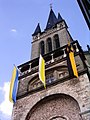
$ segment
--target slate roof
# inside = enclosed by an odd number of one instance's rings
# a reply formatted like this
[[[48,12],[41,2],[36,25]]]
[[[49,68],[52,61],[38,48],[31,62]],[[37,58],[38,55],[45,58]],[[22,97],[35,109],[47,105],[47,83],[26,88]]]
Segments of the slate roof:
[[[58,22],[61,22],[63,20],[59,12],[58,14]]]
[[[52,9],[51,8],[48,20],[46,27],[45,31],[46,30],[52,28],[58,21],[58,19],[57,19],[55,14],[54,13]]]
[[[49,29],[50,29],[55,26],[55,25],[63,20],[59,12],[58,15],[58,19],[56,16],[52,9],[53,8],[51,8],[48,19],[46,27],[44,32]],[[41,29],[39,23],[38,24],[33,34],[31,35],[33,36],[37,35],[39,33],[44,33],[40,31],[42,30]]]
[[[39,23],[38,24],[33,34],[31,35],[33,36],[38,35],[36,34],[41,33],[41,29]]]

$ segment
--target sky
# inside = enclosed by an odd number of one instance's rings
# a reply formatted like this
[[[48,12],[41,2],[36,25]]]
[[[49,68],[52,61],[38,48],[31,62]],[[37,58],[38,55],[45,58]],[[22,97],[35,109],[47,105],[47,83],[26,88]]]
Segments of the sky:
[[[78,40],[83,49],[83,50],[87,50],[87,44],[90,45],[90,32],[88,28],[85,20],[78,5],[76,0],[0,0],[0,120],[11,120],[11,118],[12,108],[13,104],[9,102],[9,86],[12,74],[12,71],[15,63],[16,67],[17,66],[30,60],[31,54],[31,49],[32,35],[38,23],[40,23],[40,24],[42,31],[45,29],[49,14],[50,10],[50,4],[52,4],[52,8],[56,15],[57,17],[59,11],[63,19],[65,19],[66,22],[68,26],[68,29],[71,35],[74,40]]]

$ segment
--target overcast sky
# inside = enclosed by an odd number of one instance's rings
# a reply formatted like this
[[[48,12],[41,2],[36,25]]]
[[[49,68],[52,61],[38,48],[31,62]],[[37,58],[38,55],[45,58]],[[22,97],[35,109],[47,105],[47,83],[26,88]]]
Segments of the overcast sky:
[[[0,120],[10,120],[12,105],[8,100],[9,87],[9,83],[11,78],[13,68],[13,64],[15,64],[17,66],[30,60],[31,52],[31,48],[32,34],[34,31],[38,23],[40,23],[40,24],[42,31],[45,29],[48,18],[48,17],[50,10],[50,3],[52,3],[53,10],[57,17],[58,11],[66,22],[69,28],[69,32],[70,32],[74,40],[78,40],[80,44],[84,50],[87,50],[87,44],[89,44],[90,46],[90,35],[89,30],[83,16],[77,3],[76,0],[0,0]]]

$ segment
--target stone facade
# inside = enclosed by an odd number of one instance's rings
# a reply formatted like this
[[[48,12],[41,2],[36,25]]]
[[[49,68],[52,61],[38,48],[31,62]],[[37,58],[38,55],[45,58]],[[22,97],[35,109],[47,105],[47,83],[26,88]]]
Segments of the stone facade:
[[[84,75],[80,75],[78,79],[74,78],[57,85],[49,87],[47,89],[37,92],[33,94],[29,94],[29,95],[17,100],[16,104],[14,105],[13,112],[13,120],[48,120],[52,117],[51,116],[55,117],[56,116],[65,116],[70,119],[69,120],[90,120],[90,113],[82,114],[84,112],[90,109],[90,83],[87,74],[82,74]],[[71,115],[69,115],[70,113],[68,112],[72,111],[76,110],[76,112],[75,114],[74,112],[73,115],[74,113],[73,117],[71,113]],[[29,118],[28,117],[32,112],[30,111],[33,111],[33,117]],[[46,111],[50,109],[49,105],[50,107],[51,105],[51,113],[50,113]],[[62,103],[63,99],[65,99],[64,103]],[[52,97],[49,100],[49,98],[51,95]],[[76,109],[74,108],[75,109],[72,108],[76,106]],[[63,112],[61,112],[62,110],[63,107]],[[55,109],[55,111],[52,110],[53,109]],[[76,114],[77,112],[77,117]],[[34,108],[34,112],[33,110]],[[79,117],[81,116],[83,117]],[[67,120],[69,119],[65,119]],[[54,97],[55,96],[57,97]],[[68,103],[69,102],[71,103]],[[57,108],[58,107],[60,108]]]
[[[73,40],[67,29],[67,26],[64,20],[61,20],[59,23],[55,24],[55,26],[51,29],[49,29],[41,33],[36,34],[33,36],[31,57],[31,61],[25,63],[17,67],[20,70],[19,81],[17,96],[17,102],[14,104],[12,116],[12,120],[90,120],[90,82],[89,65],[87,61],[84,57],[83,51],[81,49],[79,45],[78,47],[78,42]],[[79,77],[75,79],[75,76],[70,76],[69,71],[70,71],[67,63],[67,57],[66,50],[68,41],[69,39],[74,49],[74,53],[76,64],[77,69]],[[38,67],[39,62],[40,46],[40,42],[44,40],[44,48],[45,52],[43,56],[45,60],[45,67],[46,85],[46,89],[44,89],[43,85],[39,78],[38,73],[39,65]],[[58,35],[59,39],[60,47],[56,49],[55,50],[54,43],[54,35]],[[47,38],[51,38],[52,51],[48,52],[47,49]],[[89,53],[87,57],[88,59],[89,62]],[[40,32],[40,27],[39,30]]]
[[[35,59],[35,58],[39,57],[40,52],[39,51],[40,48],[39,43],[42,41],[46,42],[45,43],[45,55],[47,52],[47,39],[50,38],[51,38],[52,42],[52,48],[54,51],[54,37],[53,39],[54,35],[58,34],[59,36],[60,47],[61,47],[67,44],[69,39],[71,42],[72,40],[72,39],[68,31],[67,32],[67,28],[64,21],[60,23],[59,23],[56,28],[49,30],[42,34],[43,35],[38,34],[38,35],[33,37],[32,46],[31,59]]]

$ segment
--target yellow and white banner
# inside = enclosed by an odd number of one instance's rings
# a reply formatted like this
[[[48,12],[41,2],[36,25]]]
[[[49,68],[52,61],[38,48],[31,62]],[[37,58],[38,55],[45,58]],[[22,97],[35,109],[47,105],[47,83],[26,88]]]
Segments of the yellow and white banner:
[[[45,61],[41,55],[40,53],[39,64],[39,78],[44,85],[44,88],[46,88],[45,73]]]

